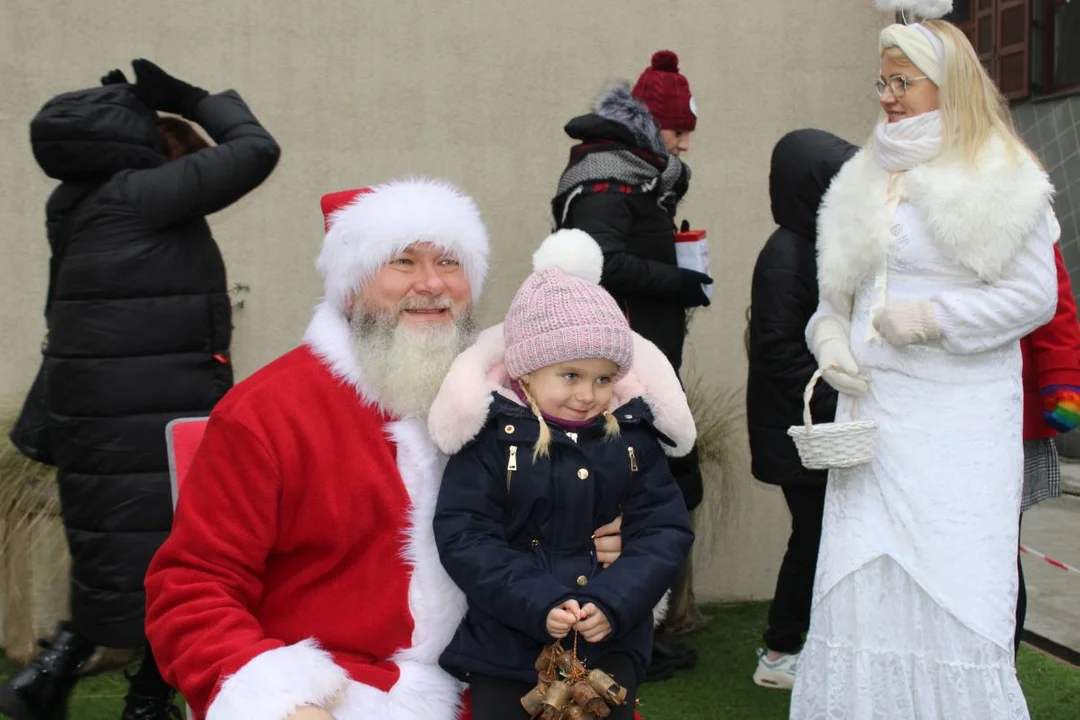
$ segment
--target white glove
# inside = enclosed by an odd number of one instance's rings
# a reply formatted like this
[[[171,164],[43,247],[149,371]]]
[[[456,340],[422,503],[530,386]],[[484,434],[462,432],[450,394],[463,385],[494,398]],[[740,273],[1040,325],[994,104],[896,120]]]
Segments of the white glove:
[[[834,317],[826,316],[817,322],[813,330],[812,350],[819,366],[824,369],[822,376],[828,384],[841,393],[857,397],[865,395],[869,390],[867,380],[859,375],[859,368],[851,352],[848,334],[840,320]]]
[[[888,305],[874,318],[873,325],[885,340],[894,346],[901,347],[916,343],[936,340],[942,337],[941,331],[937,321],[932,303],[928,299],[915,302],[907,302]]]

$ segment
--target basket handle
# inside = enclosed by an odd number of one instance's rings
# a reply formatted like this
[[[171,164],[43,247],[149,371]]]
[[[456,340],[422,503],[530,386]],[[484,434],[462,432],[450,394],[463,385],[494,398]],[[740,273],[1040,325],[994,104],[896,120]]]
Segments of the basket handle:
[[[811,413],[811,403],[814,391],[818,382],[821,380],[825,372],[830,369],[840,371],[840,369],[835,367],[822,367],[817,369],[812,376],[804,391],[804,401],[803,418],[805,427],[808,431],[812,429],[813,423]],[[852,397],[852,419],[858,419],[858,398]]]

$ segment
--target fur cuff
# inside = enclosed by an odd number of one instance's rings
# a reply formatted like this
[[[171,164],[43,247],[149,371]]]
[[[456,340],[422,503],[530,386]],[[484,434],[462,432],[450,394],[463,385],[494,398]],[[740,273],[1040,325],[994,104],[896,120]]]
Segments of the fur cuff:
[[[320,649],[314,640],[308,639],[293,645],[270,650],[255,657],[234,674],[226,679],[207,711],[206,720],[244,720],[252,718],[263,720],[285,720],[301,706],[312,705],[330,709],[342,699],[350,681],[347,672],[335,663],[329,653]]]

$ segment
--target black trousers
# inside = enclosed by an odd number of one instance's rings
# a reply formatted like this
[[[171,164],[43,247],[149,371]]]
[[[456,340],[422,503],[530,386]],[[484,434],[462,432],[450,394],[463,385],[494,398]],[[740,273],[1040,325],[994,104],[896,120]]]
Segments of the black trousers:
[[[1017,567],[1018,565],[1018,594],[1016,610],[1016,623],[1014,639],[1014,650],[1018,653],[1026,615],[1027,601],[1026,588],[1021,558],[1021,554],[1018,549]],[[1022,512],[1021,514],[1021,526],[1022,524]]]
[[[148,644],[143,660],[138,670],[131,678],[129,691],[131,695],[143,697],[165,697],[173,690],[163,678],[157,665],[151,649]]]
[[[774,598],[769,610],[768,627],[762,637],[768,650],[783,653],[796,653],[802,649],[804,635],[809,627],[812,594],[820,541],[825,494],[825,486],[800,486],[790,485],[781,487],[792,518],[792,526],[788,546],[780,568]]]
[[[521,705],[520,699],[535,687],[535,682],[527,683],[475,674],[471,674],[469,679],[473,720],[528,720],[528,716]],[[615,653],[606,657],[601,669],[614,677],[628,691],[626,705],[612,708],[609,720],[633,720],[637,686],[633,664],[627,655]]]

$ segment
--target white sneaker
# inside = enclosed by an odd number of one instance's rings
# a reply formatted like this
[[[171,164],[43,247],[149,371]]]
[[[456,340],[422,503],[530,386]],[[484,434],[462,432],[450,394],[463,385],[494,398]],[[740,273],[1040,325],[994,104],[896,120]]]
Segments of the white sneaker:
[[[758,649],[759,660],[752,679],[757,685],[768,688],[792,690],[794,684],[798,654],[784,654],[775,660],[769,661],[766,650]]]

